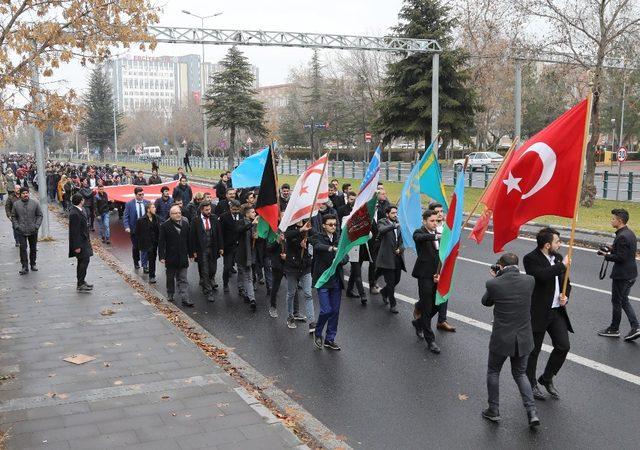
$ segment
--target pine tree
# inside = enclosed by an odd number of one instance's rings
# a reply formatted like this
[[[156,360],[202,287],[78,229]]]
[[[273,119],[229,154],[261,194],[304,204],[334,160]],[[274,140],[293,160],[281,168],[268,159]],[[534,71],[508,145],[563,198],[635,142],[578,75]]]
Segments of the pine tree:
[[[106,147],[114,142],[114,102],[111,85],[102,67],[96,67],[92,72],[89,84],[89,90],[87,94],[84,98],[85,119],[81,124],[81,132],[86,135],[90,144],[99,147],[99,153],[101,161],[104,157],[104,152]],[[124,131],[124,127],[122,123],[123,118],[121,113],[116,111],[116,128],[119,136]]]
[[[230,48],[226,56],[221,62],[222,70],[212,76],[212,84],[205,95],[205,109],[209,126],[216,126],[230,131],[230,144],[227,150],[228,166],[229,170],[233,169],[237,130],[242,129],[262,137],[268,133],[264,125],[265,110],[263,103],[256,98],[257,92],[253,87],[254,78],[247,58],[235,46]]]
[[[443,141],[442,150],[446,147],[452,139],[467,140],[473,128],[473,117],[478,108],[475,91],[467,85],[470,77],[469,71],[465,69],[468,56],[466,52],[459,48],[452,48],[453,42],[452,31],[457,21],[449,16],[450,8],[438,0],[406,0],[399,14],[399,25],[393,29],[398,36],[408,38],[436,39],[443,49],[440,56],[439,83],[439,124]],[[425,145],[429,145],[431,132],[431,103],[432,55],[428,53],[411,53],[400,60],[389,64],[383,88],[383,99],[378,103],[379,115],[376,125],[379,131],[384,137],[384,142],[388,143],[394,138],[402,136],[425,140]]]

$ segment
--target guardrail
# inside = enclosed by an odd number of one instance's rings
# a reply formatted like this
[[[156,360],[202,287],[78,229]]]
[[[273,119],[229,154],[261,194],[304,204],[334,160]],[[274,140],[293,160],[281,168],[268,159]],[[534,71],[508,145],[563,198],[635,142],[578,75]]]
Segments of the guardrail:
[[[618,197],[619,201],[640,201],[640,175],[630,172],[619,175],[606,170],[595,175],[596,194],[597,198],[615,200],[617,190],[619,190]],[[347,178],[359,180],[363,178],[368,162],[349,160],[332,161],[329,167],[329,177],[342,179]],[[389,162],[381,162],[381,180],[391,182],[404,182],[409,175],[415,163],[395,161]],[[299,176],[312,161],[308,159],[282,159],[277,168],[279,175],[292,175]],[[193,168],[211,169],[223,171],[227,169],[227,157],[190,157],[190,163]],[[493,172],[486,169],[479,171],[469,171],[465,174],[467,187],[485,188],[491,180]],[[441,165],[444,184],[452,187],[455,183],[455,174],[451,167]],[[159,162],[160,166],[183,166],[182,159],[175,156],[165,156]],[[119,163],[150,163],[134,155],[119,155]],[[235,162],[239,164],[245,158],[241,158]],[[217,176],[213,181],[217,181]]]

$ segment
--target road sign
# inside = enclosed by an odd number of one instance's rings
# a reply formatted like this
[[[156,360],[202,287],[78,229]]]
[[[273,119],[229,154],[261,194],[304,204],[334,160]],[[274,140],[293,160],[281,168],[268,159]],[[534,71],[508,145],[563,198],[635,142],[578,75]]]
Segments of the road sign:
[[[617,158],[619,162],[624,162],[627,158],[627,149],[624,147],[622,147],[618,149],[617,154]]]
[[[365,140],[365,142],[369,143],[372,142],[372,134],[369,132],[365,132],[364,136]]]

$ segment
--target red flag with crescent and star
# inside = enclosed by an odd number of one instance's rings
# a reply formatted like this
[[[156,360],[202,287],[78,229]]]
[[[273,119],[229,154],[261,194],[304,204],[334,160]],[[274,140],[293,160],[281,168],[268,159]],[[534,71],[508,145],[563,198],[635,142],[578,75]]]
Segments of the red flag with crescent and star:
[[[525,223],[539,216],[554,215],[569,218],[573,218],[582,162],[583,148],[585,144],[585,131],[589,117],[588,100],[585,99],[565,113],[514,151],[490,187],[495,200],[493,212],[494,252],[501,252],[506,244],[517,237],[520,227]]]

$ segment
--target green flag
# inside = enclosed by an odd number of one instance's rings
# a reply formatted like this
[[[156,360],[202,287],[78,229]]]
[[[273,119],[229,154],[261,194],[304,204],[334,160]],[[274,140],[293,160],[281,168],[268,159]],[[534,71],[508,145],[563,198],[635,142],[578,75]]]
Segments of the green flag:
[[[272,229],[268,222],[264,220],[262,216],[259,216],[257,227],[257,233],[259,237],[265,239],[269,243],[275,243],[278,239],[278,235]]]
[[[315,288],[321,288],[335,273],[337,267],[352,248],[364,244],[369,240],[371,228],[375,213],[377,198],[377,193],[368,202],[364,204],[356,211],[351,214],[342,231],[334,259],[331,266],[324,272],[315,284]]]

